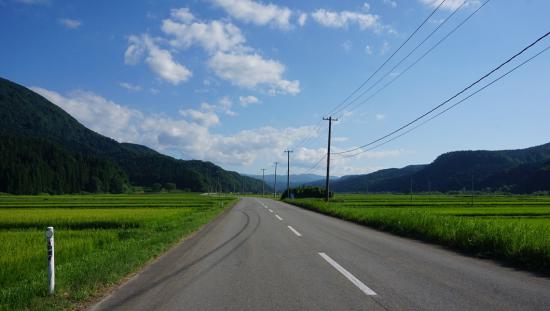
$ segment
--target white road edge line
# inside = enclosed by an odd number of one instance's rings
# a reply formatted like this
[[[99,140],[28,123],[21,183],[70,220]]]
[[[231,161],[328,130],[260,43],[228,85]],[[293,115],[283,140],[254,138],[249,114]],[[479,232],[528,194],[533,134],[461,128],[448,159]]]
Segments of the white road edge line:
[[[276,214],[276,216],[275,214],[276,218],[280,220],[281,222],[283,220],[280,216]]]
[[[268,209],[270,213],[273,213],[273,210],[272,209]]]
[[[338,271],[343,275],[357,287],[367,295],[371,296],[378,295],[374,291],[367,286],[358,279],[344,268],[323,252],[319,252],[318,254],[330,264]]]
[[[299,237],[303,236],[296,230],[291,226],[289,226],[291,225],[287,226],[293,233]]]

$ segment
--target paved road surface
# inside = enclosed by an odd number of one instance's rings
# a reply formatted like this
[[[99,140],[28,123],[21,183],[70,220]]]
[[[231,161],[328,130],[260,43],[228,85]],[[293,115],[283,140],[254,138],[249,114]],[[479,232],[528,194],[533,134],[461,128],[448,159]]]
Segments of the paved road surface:
[[[94,310],[412,310],[550,310],[550,279],[540,277],[500,266],[492,262],[463,256],[436,246],[394,236],[267,199],[244,198],[231,210],[193,238],[181,244],[148,267],[141,273],[95,306]]]

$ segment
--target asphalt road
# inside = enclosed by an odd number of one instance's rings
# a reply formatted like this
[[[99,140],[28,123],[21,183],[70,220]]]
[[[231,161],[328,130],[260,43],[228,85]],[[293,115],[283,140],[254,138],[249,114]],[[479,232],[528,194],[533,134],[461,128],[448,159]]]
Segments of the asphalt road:
[[[550,310],[550,279],[500,266],[494,262],[467,257],[437,246],[398,237],[267,199],[244,198],[229,211],[192,238],[181,243],[113,293],[94,306],[91,310]]]

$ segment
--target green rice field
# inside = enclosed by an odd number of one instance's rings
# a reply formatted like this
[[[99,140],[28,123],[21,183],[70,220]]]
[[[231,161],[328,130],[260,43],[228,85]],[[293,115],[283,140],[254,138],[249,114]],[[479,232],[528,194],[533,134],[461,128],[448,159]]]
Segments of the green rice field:
[[[138,270],[147,262],[211,220],[237,199],[230,197],[215,197],[196,194],[156,194],[152,195],[102,195],[20,196],[0,195],[0,310],[51,310],[70,309],[91,299],[105,288],[116,283],[129,274]],[[53,226],[55,230],[56,286],[55,295],[48,295],[46,246],[44,234],[46,226]]]
[[[305,199],[285,200],[289,203],[305,208],[403,236],[410,237],[450,247],[476,256],[495,259],[507,264],[546,274],[550,273],[550,196],[502,195],[481,195],[473,197],[465,195],[398,195],[379,194],[367,195],[356,194],[338,195],[329,204],[319,199]]]

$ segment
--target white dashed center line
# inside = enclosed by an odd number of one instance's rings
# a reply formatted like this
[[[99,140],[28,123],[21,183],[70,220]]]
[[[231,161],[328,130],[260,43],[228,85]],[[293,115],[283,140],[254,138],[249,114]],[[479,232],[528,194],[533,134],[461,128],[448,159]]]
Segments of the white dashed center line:
[[[270,213],[273,213],[273,210],[269,209],[268,209]]]
[[[275,217],[281,221],[283,220],[280,216],[276,214]]]
[[[320,252],[319,255],[324,259],[338,271],[343,275],[356,286],[367,295],[372,296],[377,295],[376,292],[375,292],[363,283],[353,275],[324,253]]]
[[[299,237],[303,236],[296,230],[291,226],[288,226],[289,229],[295,234]]]

